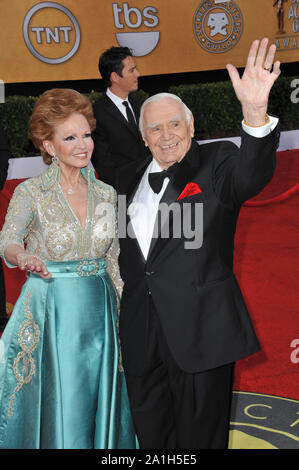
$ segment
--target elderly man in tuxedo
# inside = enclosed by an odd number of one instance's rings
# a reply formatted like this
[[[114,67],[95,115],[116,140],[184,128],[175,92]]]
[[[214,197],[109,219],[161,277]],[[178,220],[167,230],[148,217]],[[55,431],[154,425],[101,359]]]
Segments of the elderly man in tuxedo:
[[[228,64],[227,68],[243,112],[240,149],[230,142],[223,141],[202,145],[193,140],[193,116],[177,96],[165,94],[155,95],[146,101],[141,110],[140,125],[145,142],[152,155],[141,163],[119,172],[118,192],[127,196],[127,236],[120,235],[120,269],[124,283],[120,316],[120,334],[123,360],[133,417],[141,448],[180,449],[222,449],[227,447],[234,365],[236,361],[258,351],[259,347],[239,286],[233,272],[233,249],[235,229],[240,208],[245,201],[258,193],[271,179],[275,166],[275,156],[278,143],[278,119],[267,115],[267,105],[270,89],[280,73],[279,62],[274,63],[275,45],[268,46],[268,38],[253,42],[242,79],[234,66]]]
[[[140,75],[130,48],[125,47],[112,47],[104,52],[99,59],[99,70],[107,88],[98,101],[94,104],[94,113],[96,120],[96,128],[93,133],[95,147],[92,157],[92,163],[100,179],[110,185],[115,186],[115,178],[117,170],[121,167],[133,161],[142,160],[148,153],[138,128],[139,115],[141,103],[139,99],[130,93],[138,90],[138,79]]]

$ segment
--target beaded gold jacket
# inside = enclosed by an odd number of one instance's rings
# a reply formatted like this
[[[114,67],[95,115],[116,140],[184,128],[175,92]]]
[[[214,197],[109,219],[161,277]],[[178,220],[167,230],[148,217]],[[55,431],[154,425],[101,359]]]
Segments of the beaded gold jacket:
[[[88,183],[88,206],[86,224],[82,227],[60,186],[60,170],[57,164],[52,163],[47,170],[37,177],[30,178],[17,186],[11,199],[3,227],[0,233],[0,255],[5,259],[5,249],[9,244],[26,245],[26,250],[45,261],[65,261],[107,257],[108,271],[116,284],[119,280],[119,274],[117,261],[118,253],[118,242],[116,234],[117,206],[117,199],[115,190],[110,186],[96,179],[91,168],[81,168],[81,173]]]

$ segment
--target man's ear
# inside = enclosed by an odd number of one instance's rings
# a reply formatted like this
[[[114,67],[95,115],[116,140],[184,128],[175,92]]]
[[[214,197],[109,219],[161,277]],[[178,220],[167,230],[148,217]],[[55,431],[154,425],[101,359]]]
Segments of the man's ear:
[[[148,143],[145,137],[143,135],[142,137],[146,147],[148,147]]]
[[[110,81],[113,85],[113,83],[118,83],[119,79],[120,78],[121,78],[117,73],[113,71],[114,72],[111,72],[110,77]]]
[[[190,128],[190,132],[192,139],[194,136],[194,118],[192,113],[190,120],[190,125],[189,123]]]

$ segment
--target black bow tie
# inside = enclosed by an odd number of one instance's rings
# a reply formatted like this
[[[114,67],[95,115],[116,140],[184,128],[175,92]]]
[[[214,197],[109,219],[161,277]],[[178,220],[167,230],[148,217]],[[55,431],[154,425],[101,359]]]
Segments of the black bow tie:
[[[163,184],[164,180],[167,176],[169,179],[176,169],[178,165],[178,163],[174,163],[174,164],[170,166],[167,170],[164,170],[160,172],[157,172],[149,173],[148,178],[149,183],[152,189],[155,193],[159,193],[161,191]]]

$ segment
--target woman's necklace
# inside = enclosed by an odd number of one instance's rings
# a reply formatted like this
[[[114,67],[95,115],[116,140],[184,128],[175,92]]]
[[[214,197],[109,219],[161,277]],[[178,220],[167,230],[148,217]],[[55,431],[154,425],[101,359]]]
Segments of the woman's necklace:
[[[79,188],[77,186],[73,188],[66,188],[64,191],[69,195],[73,195],[76,190]],[[81,178],[80,177],[79,184],[80,185],[84,184],[84,180],[83,182]]]

